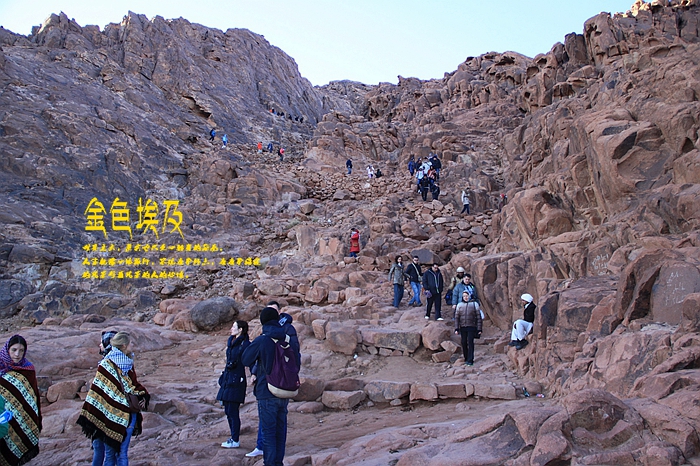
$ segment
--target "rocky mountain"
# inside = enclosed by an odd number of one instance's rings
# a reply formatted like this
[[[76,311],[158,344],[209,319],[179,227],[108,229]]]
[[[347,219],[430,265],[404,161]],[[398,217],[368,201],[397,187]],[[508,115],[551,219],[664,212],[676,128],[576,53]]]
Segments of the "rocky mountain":
[[[310,435],[291,443],[292,464],[632,464],[699,464],[700,272],[700,8],[695,1],[637,0],[625,14],[602,13],[534,59],[510,51],[471,57],[440,79],[400,78],[398,84],[367,85],[342,80],[317,88],[300,76],[293,60],[260,36],[245,30],[218,31],[181,20],[148,19],[130,12],[120,24],[81,27],[63,15],[53,16],[27,37],[0,29],[0,190],[0,308],[4,330],[30,325],[51,420],[50,451],[67,463],[80,464],[89,450],[65,448],[80,435],[64,420],[79,404],[91,366],[85,354],[55,362],[55,338],[95,338],[105,325],[131,326],[140,339],[152,384],[163,384],[140,452],[156,451],[158,442],[183,438],[180,450],[152,453],[151,464],[229,464],[230,458],[208,453],[210,433],[193,430],[188,415],[217,433],[222,415],[213,410],[207,371],[188,371],[198,388],[185,389],[157,366],[163,350],[172,346],[200,363],[222,355],[213,342],[218,330],[235,316],[254,322],[263,303],[276,298],[293,317],[303,343],[305,384],[291,416]],[[459,265],[472,272],[487,317],[476,368],[464,368],[450,324],[424,322],[421,309],[391,308],[386,271],[397,254],[439,264],[448,279]],[[434,152],[443,162],[440,200],[421,202],[405,164]],[[520,351],[506,345],[524,292],[532,294],[538,307],[530,344]],[[377,408],[392,410],[388,429],[342,434],[343,418],[330,413],[351,409],[367,423]],[[347,257],[349,228],[359,227],[363,246],[358,259]],[[138,258],[148,276],[123,281],[100,272],[135,270]],[[546,402],[498,404],[529,392],[546,394]],[[470,193],[473,215],[460,215],[462,189]],[[386,175],[368,180],[363,169],[371,163]],[[258,142],[273,143],[274,153],[255,149]],[[325,428],[332,440],[313,429],[326,418]],[[353,175],[345,175],[346,159],[354,161]],[[408,421],[411,409],[427,421]],[[188,347],[192,338],[205,349]]]

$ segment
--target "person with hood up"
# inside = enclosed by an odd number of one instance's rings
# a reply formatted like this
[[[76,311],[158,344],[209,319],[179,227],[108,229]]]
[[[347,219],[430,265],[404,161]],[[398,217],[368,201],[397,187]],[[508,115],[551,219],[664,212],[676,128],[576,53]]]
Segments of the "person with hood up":
[[[257,376],[254,391],[258,404],[258,410],[262,427],[264,465],[269,466],[283,466],[287,431],[288,399],[274,397],[268,388],[267,381],[267,375],[271,373],[275,359],[276,347],[273,339],[284,340],[286,336],[284,329],[279,322],[280,316],[275,308],[268,306],[261,311],[260,320],[263,328],[261,333],[243,353],[242,362],[245,366],[251,367],[257,364]],[[301,366],[301,358],[298,341],[290,338],[290,344],[296,356],[298,365]]]
[[[536,306],[532,295],[525,293],[521,297],[524,306],[523,315],[523,319],[519,319],[514,322],[511,334],[511,340],[508,346],[514,346],[518,350],[524,348],[528,343],[526,337],[532,330],[535,317]]]
[[[7,435],[0,440],[0,464],[19,465],[27,463],[39,454],[39,434],[42,429],[42,419],[39,393],[35,367],[26,357],[27,347],[27,341],[20,335],[16,334],[9,338],[4,347],[0,348],[0,395],[5,401],[5,409],[11,412],[12,416],[7,427],[8,431]]]

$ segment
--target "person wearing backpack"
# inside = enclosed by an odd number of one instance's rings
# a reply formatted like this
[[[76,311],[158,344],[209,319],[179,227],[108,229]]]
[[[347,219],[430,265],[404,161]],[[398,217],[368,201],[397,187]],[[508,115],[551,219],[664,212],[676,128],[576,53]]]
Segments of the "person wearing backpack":
[[[261,335],[257,337],[243,353],[241,362],[246,366],[251,367],[257,363],[257,376],[254,391],[258,404],[258,410],[262,429],[264,466],[283,466],[287,431],[288,398],[279,398],[272,393],[268,384],[268,376],[273,373],[274,365],[279,364],[278,347],[285,344],[289,346],[294,359],[291,363],[296,363],[297,373],[301,363],[298,340],[289,338],[279,321],[280,317],[277,310],[267,305],[261,312],[260,321],[263,327]]]

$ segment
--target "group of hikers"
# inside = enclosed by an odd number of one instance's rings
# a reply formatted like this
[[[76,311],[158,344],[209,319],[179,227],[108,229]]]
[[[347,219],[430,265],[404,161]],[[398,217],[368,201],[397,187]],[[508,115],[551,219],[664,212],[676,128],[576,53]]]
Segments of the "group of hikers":
[[[255,448],[245,455],[249,457],[263,456],[265,465],[283,466],[287,427],[287,407],[290,398],[295,395],[299,385],[298,373],[301,362],[298,338],[289,314],[279,312],[279,304],[273,300],[259,313],[263,333],[251,342],[248,335],[248,322],[236,321],[232,326],[226,349],[226,365],[219,379],[220,389],[216,398],[222,405],[229,424],[230,438],[220,446],[227,448],[239,448],[240,424],[239,407],[245,400],[247,383],[245,368],[249,368],[253,378],[259,418],[258,435]],[[134,367],[134,355],[130,352],[131,338],[129,333],[110,330],[102,332],[99,351],[102,356],[76,422],[91,442],[93,451],[92,466],[129,466],[128,454],[131,438],[142,433],[143,418],[142,411],[148,410],[151,397],[147,389],[138,381]],[[21,335],[12,335],[0,351],[0,464],[23,465],[39,454],[39,436],[42,426],[40,399],[35,368],[26,358],[27,342]],[[294,386],[278,388],[277,380],[281,370],[284,380],[294,379]],[[279,363],[278,346],[282,348],[284,357],[290,356],[291,363]]]
[[[240,406],[245,402],[248,367],[253,381],[258,413],[258,430],[255,448],[244,456],[250,457],[263,456],[265,465],[283,466],[286,441],[288,403],[300,387],[298,375],[301,364],[300,345],[291,315],[280,312],[280,304],[272,300],[260,312],[261,335],[251,342],[248,322],[239,320],[232,324],[226,347],[226,365],[219,379],[220,388],[216,398],[222,405],[228,422],[230,437],[220,445],[225,448],[240,448]],[[102,356],[77,420],[83,432],[92,442],[94,466],[128,466],[128,452],[131,438],[142,433],[143,411],[148,410],[151,397],[147,389],[138,381],[134,367],[134,355],[130,351],[131,338],[128,333],[109,330],[102,333],[99,351]],[[35,368],[26,358],[27,342],[21,335],[12,335],[0,351],[0,464],[21,465],[34,458],[39,452],[38,440],[42,425],[39,393]],[[460,265],[446,288],[439,264],[433,263],[424,273],[418,256],[413,256],[410,264],[405,267],[399,254],[389,270],[389,279],[394,288],[393,306],[398,308],[403,298],[405,282],[409,282],[412,292],[408,306],[422,306],[421,295],[426,299],[425,320],[431,319],[433,306],[436,321],[444,321],[441,311],[443,291],[447,290],[444,301],[454,309],[454,332],[460,335],[465,365],[474,365],[474,340],[481,337],[484,317],[479,296],[469,274]],[[521,297],[524,315],[513,323],[510,345],[519,350],[527,346],[527,335],[532,332],[536,307],[533,296],[525,292]],[[359,230],[352,228],[353,256],[360,251]],[[279,388],[278,380],[295,377],[295,386]],[[283,360],[291,360],[289,368],[280,368]]]
[[[279,156],[280,162],[283,162],[285,153],[285,149],[280,145],[277,150],[277,155]],[[272,154],[274,150],[274,146],[273,142],[269,142],[266,148],[267,152]],[[257,153],[262,155],[263,151],[263,144],[260,140],[257,144]]]
[[[439,200],[440,190],[439,181],[442,164],[436,154],[431,153],[424,161],[420,157],[416,162],[412,156],[408,163],[408,169],[411,175],[416,177],[417,185],[417,189],[421,196],[424,202],[427,200],[428,191],[430,192],[433,200]]]
[[[405,282],[409,282],[412,292],[412,296],[408,303],[409,306],[422,306],[421,294],[426,298],[425,320],[430,319],[434,307],[436,321],[444,321],[441,310],[442,304],[442,292],[446,291],[445,302],[452,305],[454,312],[455,333],[461,335],[462,350],[466,365],[471,366],[474,362],[474,340],[481,337],[484,316],[477,291],[471,280],[471,275],[460,265],[446,288],[439,264],[434,263],[424,273],[418,256],[413,256],[411,264],[403,266],[403,258],[399,254],[389,270],[388,279],[393,286],[393,307],[398,308],[404,296]],[[532,331],[536,307],[532,295],[525,293],[521,297],[524,306],[523,317],[514,322],[509,345],[519,350],[528,344],[526,337]]]

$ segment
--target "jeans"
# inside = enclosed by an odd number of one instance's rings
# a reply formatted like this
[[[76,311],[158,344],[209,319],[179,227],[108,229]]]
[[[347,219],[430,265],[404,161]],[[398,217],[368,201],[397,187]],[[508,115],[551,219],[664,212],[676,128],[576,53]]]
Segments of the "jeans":
[[[462,214],[466,211],[469,216],[470,212],[470,205],[468,204],[463,204],[463,208],[460,214]]]
[[[105,445],[103,439],[99,438],[92,441],[93,453],[93,458],[91,466],[103,466],[104,462],[105,454]]]
[[[262,431],[263,427],[262,424],[259,410],[259,406],[258,405],[259,419],[258,432],[256,442],[256,448],[261,451],[263,451],[264,444],[262,435]]]
[[[409,306],[412,304],[422,305],[421,300],[420,302],[421,283],[419,282],[410,282],[411,287],[412,289],[413,295],[411,299],[408,304]]]
[[[460,330],[463,353],[466,363],[474,363],[474,338],[477,332],[477,327],[461,327]]]
[[[431,310],[434,303],[435,305],[435,313],[436,319],[441,318],[441,297],[439,293],[437,293],[428,298],[427,299],[427,303],[426,316],[430,318]]]
[[[349,167],[347,169],[347,174],[350,175],[351,175],[352,169],[353,168]]]
[[[398,308],[401,301],[403,297],[404,291],[404,286],[401,284],[394,284],[394,291],[393,306],[397,308]]]
[[[263,457],[265,466],[283,466],[283,461],[285,450],[287,430],[287,425],[288,399],[275,398],[258,400],[259,412],[261,419],[263,435]]]
[[[239,412],[240,403],[236,402],[224,402],[224,407],[227,418],[229,424],[230,432],[230,438],[238,443],[240,435],[241,423],[240,419]]]
[[[129,466],[128,457],[128,450],[131,438],[137,419],[137,414],[130,414],[130,420],[123,442],[121,444],[119,451],[115,450],[107,444],[105,444],[105,459],[104,466]]]

